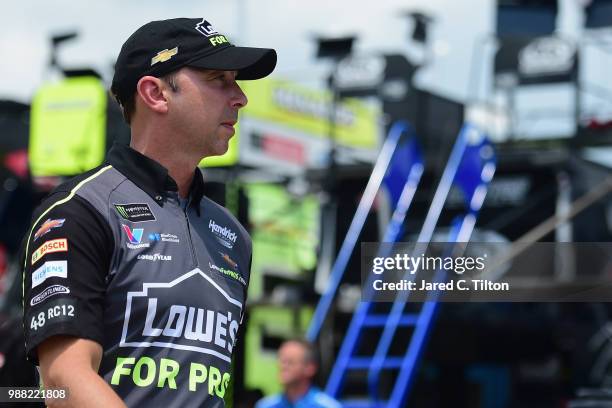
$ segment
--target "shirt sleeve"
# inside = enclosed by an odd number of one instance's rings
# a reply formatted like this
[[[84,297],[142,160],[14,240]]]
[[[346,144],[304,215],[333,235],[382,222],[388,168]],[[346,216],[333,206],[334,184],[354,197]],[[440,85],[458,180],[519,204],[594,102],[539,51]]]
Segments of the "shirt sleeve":
[[[23,320],[27,357],[38,366],[37,346],[54,335],[68,335],[93,340],[103,345],[104,301],[107,283],[107,278],[114,245],[113,235],[105,219],[87,202],[78,196],[71,196],[63,191],[50,195],[35,212],[33,222],[23,243],[22,253],[23,279]]]

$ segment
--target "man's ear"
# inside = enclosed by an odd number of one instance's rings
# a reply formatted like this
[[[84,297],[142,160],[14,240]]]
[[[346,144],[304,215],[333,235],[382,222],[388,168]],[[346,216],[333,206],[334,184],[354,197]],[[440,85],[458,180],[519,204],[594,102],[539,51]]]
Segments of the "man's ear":
[[[167,98],[164,92],[165,83],[159,78],[151,76],[143,76],[138,82],[136,87],[137,93],[145,106],[157,113],[166,113],[168,110]]]

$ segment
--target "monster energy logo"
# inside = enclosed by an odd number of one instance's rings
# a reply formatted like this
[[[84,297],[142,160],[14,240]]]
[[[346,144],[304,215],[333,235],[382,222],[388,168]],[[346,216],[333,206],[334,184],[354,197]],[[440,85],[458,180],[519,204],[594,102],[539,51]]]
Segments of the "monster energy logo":
[[[119,213],[123,218],[127,219],[129,216],[123,207],[119,206],[116,206],[117,210]]]
[[[113,204],[118,214],[124,219],[133,222],[140,222],[156,220],[156,219],[149,206],[145,203],[132,203],[128,204]]]

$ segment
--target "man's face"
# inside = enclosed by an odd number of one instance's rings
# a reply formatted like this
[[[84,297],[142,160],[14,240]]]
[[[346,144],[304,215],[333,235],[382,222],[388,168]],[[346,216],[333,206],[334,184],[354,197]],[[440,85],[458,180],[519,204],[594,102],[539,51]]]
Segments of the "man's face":
[[[287,342],[283,344],[278,353],[279,357],[279,373],[280,383],[284,386],[292,385],[304,381],[310,381],[314,374],[316,369],[313,363],[306,361],[305,350],[301,344],[294,342]]]
[[[228,142],[235,132],[234,127],[237,121],[239,109],[246,105],[247,99],[235,80],[236,71],[224,71],[202,70],[190,68],[184,68],[176,72],[175,82],[179,90],[169,93],[168,118],[175,133],[176,146],[198,154],[204,157],[224,154],[228,148]]]

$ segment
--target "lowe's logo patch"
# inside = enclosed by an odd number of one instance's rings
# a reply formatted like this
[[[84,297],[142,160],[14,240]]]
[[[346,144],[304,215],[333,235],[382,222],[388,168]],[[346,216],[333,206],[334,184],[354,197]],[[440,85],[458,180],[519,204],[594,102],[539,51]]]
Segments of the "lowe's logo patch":
[[[198,23],[195,27],[195,29],[203,35],[207,37],[209,37],[218,33],[212,26],[209,22],[203,19],[202,20],[202,21]]]
[[[133,222],[137,222],[152,221],[156,220],[156,219],[149,206],[145,203],[131,203],[127,204],[113,204],[118,214],[124,219]]]
[[[158,347],[166,350],[170,348],[205,354],[230,363],[242,314],[243,305],[239,300],[235,299],[209,275],[197,268],[169,282],[143,282],[142,291],[128,292],[122,335],[119,347],[135,347],[139,348]],[[190,304],[189,300],[197,299],[193,291],[206,293],[206,308],[201,303]]]

